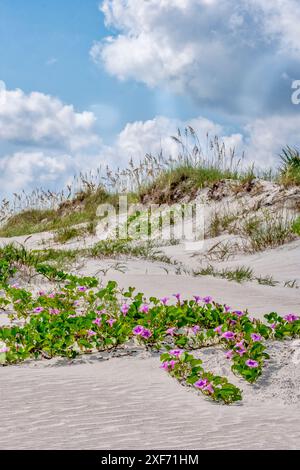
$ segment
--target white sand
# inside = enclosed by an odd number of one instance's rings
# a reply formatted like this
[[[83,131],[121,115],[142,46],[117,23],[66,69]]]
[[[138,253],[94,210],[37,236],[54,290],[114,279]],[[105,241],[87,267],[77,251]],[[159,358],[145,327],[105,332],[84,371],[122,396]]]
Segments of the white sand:
[[[0,449],[240,449],[300,449],[300,341],[286,341],[270,345],[271,360],[258,384],[251,386],[231,374],[223,352],[218,349],[201,350],[201,356],[208,368],[227,376],[244,390],[244,399],[241,404],[228,407],[211,403],[195,392],[180,385],[159,368],[159,358],[142,353],[134,356],[101,360],[100,355],[78,358],[73,365],[64,360],[32,362],[24,365],[0,368],[0,410],[1,422]],[[146,295],[167,296],[180,292],[185,298],[194,295],[211,295],[221,303],[228,303],[232,308],[248,309],[252,315],[260,317],[274,310],[282,315],[291,312],[300,314],[300,289],[283,288],[284,281],[300,280],[300,240],[262,254],[237,256],[234,260],[214,264],[218,267],[249,266],[259,275],[270,275],[281,283],[273,287],[260,285],[254,281],[241,284],[207,276],[196,277],[186,274],[176,275],[174,266],[142,260],[84,260],[77,272],[87,275],[97,275],[104,280],[115,279],[123,287],[134,286]],[[202,255],[184,251],[181,245],[163,248],[167,254],[183,264],[187,271],[195,269],[203,262]],[[51,235],[47,234],[45,244],[41,244],[44,235],[35,235],[26,242],[27,248],[40,248],[51,245]],[[124,274],[115,269],[117,261],[127,266]],[[18,241],[23,243],[26,237],[18,237]],[[0,245],[9,242],[2,238]],[[0,322],[6,319],[0,313]],[[64,248],[74,247],[73,242]],[[103,272],[109,268],[106,277]]]

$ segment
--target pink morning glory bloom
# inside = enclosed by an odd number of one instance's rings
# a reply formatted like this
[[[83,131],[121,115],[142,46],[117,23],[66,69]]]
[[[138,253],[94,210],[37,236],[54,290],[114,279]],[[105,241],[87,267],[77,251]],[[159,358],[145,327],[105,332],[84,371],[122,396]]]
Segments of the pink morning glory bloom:
[[[179,349],[175,349],[170,351],[169,350],[169,354],[175,356],[175,357],[179,357],[182,354],[183,350]]]
[[[270,325],[271,329],[274,329],[272,330],[276,329],[277,324],[275,323],[274,323]]]
[[[235,351],[231,350],[227,352],[225,356],[227,358],[225,359],[231,360],[233,356],[234,352]]]
[[[162,363],[160,367],[162,369],[166,370],[167,372],[169,363],[166,361]]]
[[[92,330],[88,330],[88,332],[87,332],[89,337],[95,336],[97,333],[96,332]]]
[[[1,354],[9,352],[10,348],[6,346],[4,346],[0,348],[0,352]]]
[[[202,299],[205,304],[207,304],[211,303],[213,299],[212,298],[211,296],[207,296]]]
[[[205,391],[207,391],[212,394],[214,391],[214,390],[211,383],[206,379],[200,379],[200,380],[194,383],[194,385],[195,387]]]
[[[222,338],[229,340],[233,340],[235,336],[235,334],[234,333],[230,331],[227,331],[222,334]]]
[[[166,330],[166,334],[171,335],[169,336],[174,336],[176,329],[175,327],[172,327]]]
[[[77,290],[80,292],[86,292],[87,291],[87,287],[83,286],[79,286]]]
[[[246,353],[246,349],[243,347],[239,347],[241,348],[238,348],[234,351],[241,356],[242,356]]]
[[[146,339],[150,338],[152,335],[151,331],[148,329],[144,328],[142,332],[141,331],[141,336]]]
[[[241,317],[245,315],[245,313],[241,311],[235,311],[233,312],[236,316]]]
[[[248,359],[245,364],[250,368],[257,368],[259,365],[257,361],[250,359]]]
[[[147,304],[143,304],[142,306],[141,304],[140,311],[141,313],[145,313],[145,314],[149,312],[149,306]]]
[[[101,326],[101,318],[96,318],[92,323],[98,326]]]
[[[222,333],[222,325],[220,325],[214,329],[214,332],[218,333],[220,336]]]
[[[179,293],[175,294],[172,295],[177,299],[178,303],[179,302],[181,297],[181,294]]]
[[[229,324],[233,326],[237,324],[237,321],[235,320],[230,319],[229,322]]]
[[[50,309],[49,312],[51,315],[59,315],[60,314],[60,310],[56,309]]]
[[[144,327],[140,325],[137,325],[132,331],[134,335],[138,335],[137,336],[142,334],[144,330]]]
[[[295,315],[291,313],[289,314],[288,314],[283,317],[285,321],[286,320],[289,323],[293,323],[295,321],[299,320],[299,316]]]
[[[98,311],[97,315],[101,315],[99,316],[106,314],[107,313],[106,309],[102,309]]]
[[[48,299],[49,298],[53,299],[54,298],[56,294],[55,293],[51,293],[48,295]]]
[[[44,308],[42,307],[37,307],[33,309],[34,313],[40,313],[44,311]]]
[[[197,304],[201,301],[201,297],[196,295],[194,296],[193,296],[195,300],[195,301]]]
[[[208,383],[207,379],[201,379],[194,383],[194,386],[200,389],[204,389],[202,388],[206,387],[207,383]]]
[[[251,334],[251,338],[254,342],[258,342],[262,340],[262,336],[259,334],[253,333]]]
[[[40,296],[44,296],[47,294],[43,291],[39,291],[38,294]]]
[[[121,307],[121,312],[122,312],[124,316],[126,316],[128,312],[130,307],[129,306],[128,304],[123,304]]]
[[[160,299],[161,303],[164,305],[166,305],[169,299],[168,297],[164,297]]]
[[[227,305],[224,305],[224,309],[227,314],[231,309],[231,307]]]
[[[175,366],[177,362],[178,361],[172,360],[170,361],[169,362],[169,367],[172,369],[174,369]]]
[[[107,319],[107,324],[111,325],[109,326],[112,327],[113,325],[116,321],[117,320],[112,318],[108,320]]]
[[[199,332],[200,328],[200,326],[196,325],[194,326],[193,326],[191,330],[192,330],[192,331],[195,335]]]

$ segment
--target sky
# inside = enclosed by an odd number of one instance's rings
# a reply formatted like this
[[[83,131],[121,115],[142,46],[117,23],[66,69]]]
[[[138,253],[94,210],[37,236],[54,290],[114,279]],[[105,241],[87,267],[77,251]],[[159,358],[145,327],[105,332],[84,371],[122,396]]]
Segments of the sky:
[[[137,161],[147,153],[158,153],[162,146],[164,153],[175,156],[178,150],[170,137],[180,128],[191,125],[197,130],[201,142],[205,145],[206,134],[219,136],[228,147],[234,147],[259,167],[278,167],[278,154],[284,145],[299,146],[300,106],[292,103],[292,83],[300,78],[300,10],[298,0],[102,0],[0,0],[0,197],[8,197],[13,192],[33,190],[36,186],[53,189],[62,188],[76,172],[107,166],[125,166],[131,157]]]

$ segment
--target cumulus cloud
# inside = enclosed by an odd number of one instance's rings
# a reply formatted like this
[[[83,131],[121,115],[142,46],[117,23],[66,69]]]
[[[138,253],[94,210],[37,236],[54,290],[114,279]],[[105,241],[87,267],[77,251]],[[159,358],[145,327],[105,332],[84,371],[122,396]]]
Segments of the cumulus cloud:
[[[107,71],[121,80],[132,79],[143,82],[150,87],[165,85],[178,92],[190,94],[194,99],[204,104],[218,107],[227,112],[232,111],[251,115],[266,111],[275,106],[288,108],[290,104],[289,98],[290,84],[282,78],[283,73],[288,71],[291,76],[296,75],[299,67],[300,41],[300,32],[299,28],[300,12],[296,0],[274,0],[270,2],[262,0],[177,0],[104,0],[101,5],[107,26],[118,33],[94,43],[90,53],[94,61],[105,65]]]
[[[73,169],[72,158],[68,155],[50,155],[41,151],[37,152],[28,152],[17,152],[11,155],[7,155],[0,157],[0,195],[8,195],[24,189],[33,189],[37,187],[43,187],[47,189],[58,184],[64,185],[67,177]]]
[[[11,90],[7,90],[4,82],[0,82],[0,141],[9,143],[33,146],[48,146],[64,148],[70,150],[77,150],[95,144],[99,144],[99,138],[94,131],[95,117],[93,113],[87,111],[80,113],[76,112],[73,106],[65,105],[57,98],[37,92],[26,94],[21,89]]]

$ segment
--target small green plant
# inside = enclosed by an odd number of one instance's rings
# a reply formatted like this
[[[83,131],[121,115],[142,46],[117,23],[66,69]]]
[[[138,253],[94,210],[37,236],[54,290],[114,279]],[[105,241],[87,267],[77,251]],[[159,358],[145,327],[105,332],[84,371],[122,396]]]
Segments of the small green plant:
[[[300,154],[298,148],[293,148],[287,145],[282,151],[280,156],[282,164],[280,170],[280,180],[284,185],[289,186],[296,185],[300,185]]]
[[[83,236],[84,232],[84,230],[79,228],[71,227],[67,227],[69,228],[63,228],[57,231],[54,237],[54,241],[58,243],[62,243],[63,244],[74,238],[77,238]]]
[[[300,236],[300,217],[299,217],[293,222],[292,227],[292,229],[293,233],[294,233],[299,236]]]
[[[288,217],[283,214],[274,214],[268,211],[264,211],[260,217],[258,216],[251,217],[245,221],[242,227],[241,233],[246,240],[246,248],[253,252],[258,252],[270,248],[274,248],[284,244],[293,239],[292,222]]]

